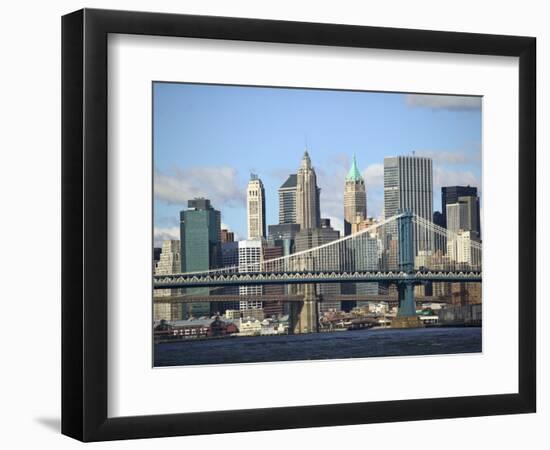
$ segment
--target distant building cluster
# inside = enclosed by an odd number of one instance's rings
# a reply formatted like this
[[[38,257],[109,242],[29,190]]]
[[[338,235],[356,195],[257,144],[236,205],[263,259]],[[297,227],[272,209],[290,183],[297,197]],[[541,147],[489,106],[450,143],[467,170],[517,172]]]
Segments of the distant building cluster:
[[[164,241],[161,250],[155,249],[154,270],[156,274],[169,274],[181,272],[199,272],[224,267],[237,267],[239,272],[258,272],[263,262],[306,250],[340,239],[340,232],[332,227],[330,219],[321,217],[321,191],[310,155],[306,149],[296,173],[290,173],[278,190],[279,207],[277,224],[266,224],[266,198],[264,184],[258,174],[251,174],[246,190],[247,238],[237,239],[232,231],[221,228],[221,213],[205,198],[189,199],[187,209],[180,211],[180,240]],[[384,157],[384,205],[382,219],[391,217],[403,211],[408,211],[450,232],[446,245],[446,254],[432,254],[430,236],[419,237],[417,258],[445,258],[467,263],[471,260],[470,250],[472,241],[481,242],[480,205],[476,186],[446,186],[442,188],[441,211],[433,211],[433,170],[431,157],[413,156]],[[288,324],[282,325],[291,305],[274,299],[285,294],[300,294],[305,287],[301,285],[270,285],[262,286],[224,287],[211,291],[207,288],[187,288],[184,293],[173,289],[156,292],[158,296],[194,295],[205,296],[223,294],[244,297],[240,301],[180,303],[155,303],[153,313],[159,332],[182,336],[210,336],[214,333],[238,334],[247,333],[269,334],[268,329],[288,332]],[[354,155],[351,166],[343,182],[343,199],[344,237],[360,232],[376,225],[378,221],[367,215],[367,182],[359,169]],[[459,303],[466,299],[470,304],[481,303],[480,285],[464,283],[434,283],[415,287],[420,295],[445,295]],[[393,293],[389,287],[375,283],[335,284],[315,284],[316,293],[322,295],[351,294],[372,295]],[[356,267],[369,271],[368,262],[397,256],[390,243],[383,247],[391,249],[382,255],[380,237],[373,233],[352,257],[357,259]],[[368,308],[368,302],[319,302],[319,313],[350,312],[355,308]]]

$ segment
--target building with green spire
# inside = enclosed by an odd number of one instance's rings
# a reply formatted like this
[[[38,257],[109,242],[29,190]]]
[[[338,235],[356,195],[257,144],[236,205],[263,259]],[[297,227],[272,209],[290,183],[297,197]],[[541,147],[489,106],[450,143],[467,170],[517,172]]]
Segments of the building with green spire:
[[[353,155],[352,164],[345,180],[344,193],[344,232],[346,236],[357,230],[353,227],[367,218],[367,205],[365,181],[359,170],[355,155]]]

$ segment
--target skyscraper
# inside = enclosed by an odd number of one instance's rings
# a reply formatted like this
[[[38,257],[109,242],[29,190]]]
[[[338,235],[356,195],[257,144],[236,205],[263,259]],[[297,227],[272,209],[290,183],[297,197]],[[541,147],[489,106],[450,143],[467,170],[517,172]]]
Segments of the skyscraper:
[[[221,229],[221,242],[223,243],[227,243],[234,242],[234,232],[232,232],[227,229]]]
[[[354,154],[351,167],[345,179],[344,196],[344,233],[346,236],[352,233],[352,224],[357,224],[365,220],[367,215],[367,204],[365,182],[358,168],[355,156]]]
[[[446,210],[447,230],[457,234],[460,230],[466,230],[466,223],[467,219],[466,215],[467,213],[466,208],[467,204],[458,202],[456,203],[451,203],[446,205]]]
[[[447,224],[447,229],[455,233],[459,231],[470,231],[472,238],[480,239],[479,214],[479,201],[478,197],[468,196],[466,197],[459,197],[457,203],[448,203],[446,208]]]
[[[296,194],[296,221],[300,226],[302,230],[318,228],[320,224],[320,206],[319,202],[320,194],[320,190],[317,186],[316,178],[316,174],[312,166],[308,152],[306,149],[300,167],[297,173]]]
[[[384,158],[384,218],[388,219],[401,212],[408,211],[431,222],[433,217],[433,178],[432,159],[427,157],[420,157],[414,156],[400,156]],[[383,238],[385,251],[384,260],[388,267],[394,267],[398,264],[397,241],[397,223],[384,227]],[[432,251],[433,235],[428,233],[416,237],[416,252]]]
[[[295,243],[296,252],[302,251],[321,246],[328,243],[340,239],[340,232],[333,229],[329,219],[324,218],[320,220],[319,227],[302,230],[296,235],[296,245]],[[330,295],[333,294],[340,294],[340,284],[336,283],[327,283],[315,285],[315,289],[318,294]],[[335,255],[329,260],[323,261],[323,267],[328,270],[340,270],[340,255]],[[340,302],[330,302],[326,301],[318,305],[321,313],[331,309],[340,309]],[[316,268],[308,264],[312,262],[305,262],[305,269],[313,270]],[[302,290],[304,285],[299,285],[298,291]]]
[[[279,189],[279,224],[283,224],[296,223],[296,196],[297,174],[290,174],[285,182],[281,186]]]
[[[210,200],[202,198],[196,198],[188,201],[188,209],[180,212],[180,235],[182,246],[181,271],[186,272],[202,271],[220,267],[222,261],[220,237],[221,233],[221,217],[220,212],[211,206]],[[210,304],[206,302],[189,303],[189,315],[197,317],[210,315]],[[197,288],[187,290],[187,294],[198,295],[208,295],[208,289]]]
[[[266,234],[265,205],[265,190],[262,182],[256,174],[252,174],[247,188],[247,208],[248,230],[248,239],[265,238]]]
[[[446,208],[447,204],[452,204],[458,202],[459,197],[469,197],[467,196],[477,197],[477,188],[469,186],[446,186],[441,188],[441,200],[442,204],[441,211],[443,215],[443,219],[444,227],[447,228],[447,217]],[[479,212],[478,215],[479,218]]]
[[[159,260],[154,271],[156,275],[166,275],[178,273],[181,267],[180,256],[180,240],[165,240],[162,244]],[[168,320],[166,321],[179,320],[182,318],[182,305],[177,303],[155,303],[153,305],[153,318],[155,321],[160,320]],[[160,289],[155,291],[154,296],[159,297],[175,295],[179,293],[179,289]]]
[[[238,242],[238,250],[239,272],[258,272],[261,270],[262,254],[262,239],[251,239],[249,240],[243,240]],[[251,309],[258,309],[262,308],[262,304],[261,297],[263,290],[262,286],[239,286],[239,295],[257,296],[257,299],[253,299],[250,301],[240,301],[240,310]]]
[[[481,239],[480,214],[479,196],[461,196],[458,198],[458,202],[465,205],[465,225],[464,229],[472,232],[472,237],[476,238]]]
[[[222,258],[222,267],[238,267],[239,263],[238,246],[238,242],[230,241],[223,242],[223,239],[221,244]],[[216,302],[217,312],[221,314],[225,313],[226,310],[239,310],[239,302]],[[239,286],[229,285],[220,288],[216,290],[216,294],[218,293],[228,295],[239,295]],[[223,229],[222,231],[222,238],[223,236]]]
[[[413,156],[384,157],[384,217],[387,219],[399,213],[400,211],[407,210],[431,222],[433,214],[433,177],[432,158]]]

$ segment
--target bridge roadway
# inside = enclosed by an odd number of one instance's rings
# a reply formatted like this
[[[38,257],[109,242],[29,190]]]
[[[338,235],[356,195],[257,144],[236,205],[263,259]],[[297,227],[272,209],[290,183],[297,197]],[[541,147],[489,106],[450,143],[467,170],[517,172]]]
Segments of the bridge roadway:
[[[304,302],[304,295],[283,294],[279,295],[269,294],[264,294],[260,296],[246,295],[230,295],[222,294],[220,295],[186,295],[156,296],[153,298],[155,303],[185,303],[208,302],[229,302],[252,301],[275,302],[275,301],[292,302]],[[322,302],[363,301],[361,302],[379,302],[398,303],[398,296],[379,295],[341,294],[334,294],[324,295],[322,293],[317,301]],[[419,303],[447,303],[450,298],[441,296],[415,296],[415,301]]]
[[[309,271],[264,273],[260,272],[234,273],[213,272],[209,273],[186,273],[167,275],[153,275],[153,289],[164,289],[225,286],[234,285],[242,286],[249,285],[335,283],[386,282],[390,283],[405,282],[411,282],[417,284],[427,281],[438,282],[482,282],[482,274],[480,270],[462,269],[458,270],[434,270],[405,272],[401,271],[358,271],[348,272],[326,271]]]

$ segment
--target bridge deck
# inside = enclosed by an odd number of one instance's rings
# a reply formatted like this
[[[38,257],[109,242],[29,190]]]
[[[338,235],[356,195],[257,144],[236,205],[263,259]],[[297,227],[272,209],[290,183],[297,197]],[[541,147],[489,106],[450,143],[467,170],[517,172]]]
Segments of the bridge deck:
[[[273,295],[269,294],[260,296],[242,295],[188,295],[156,296],[153,298],[155,303],[184,303],[207,302],[229,302],[252,301],[275,302],[275,301],[290,302],[304,302],[304,296],[287,294],[279,295]],[[371,302],[378,302],[397,303],[399,299],[395,296],[383,295],[334,294],[328,295],[320,295],[318,302],[339,302],[348,301]],[[446,303],[450,299],[440,296],[416,296],[415,300],[420,303]]]
[[[154,289],[166,289],[192,287],[209,287],[235,285],[241,286],[250,285],[332,283],[364,283],[381,282],[394,283],[408,281],[418,284],[428,281],[437,282],[482,282],[481,271],[465,270],[463,271],[417,271],[413,272],[387,271],[357,271],[353,272],[315,271],[268,273],[255,272],[241,273],[176,274],[172,275],[154,275],[153,280]]]

